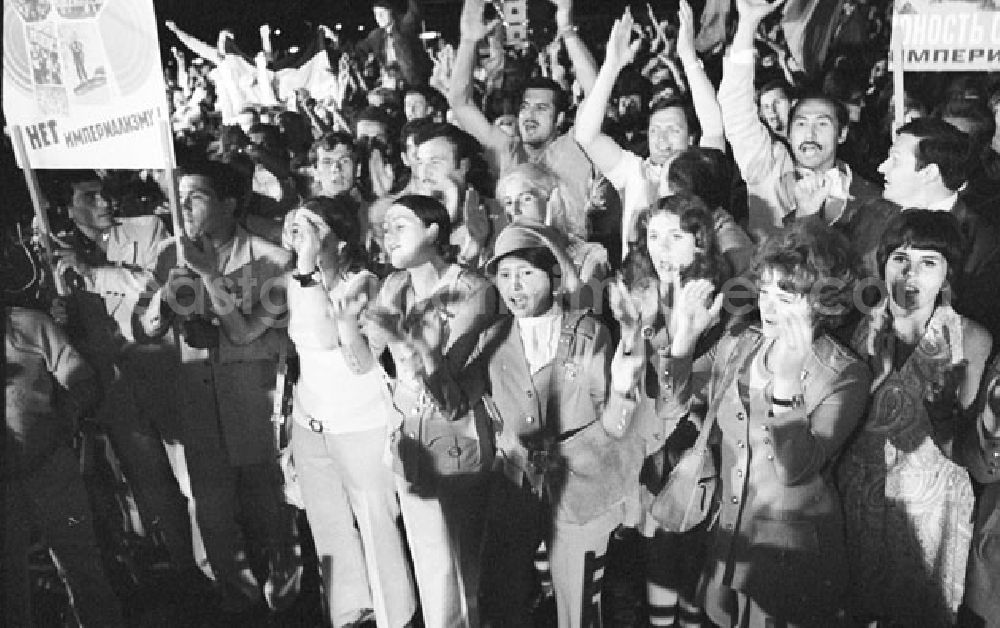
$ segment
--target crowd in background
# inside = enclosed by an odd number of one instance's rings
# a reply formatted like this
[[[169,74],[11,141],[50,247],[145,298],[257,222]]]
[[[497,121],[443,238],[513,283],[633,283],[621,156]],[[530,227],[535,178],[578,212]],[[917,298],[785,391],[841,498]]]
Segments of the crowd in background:
[[[992,340],[1000,333],[1000,82],[994,74],[909,74],[899,120],[887,66],[892,4],[873,0],[711,0],[627,8],[607,32],[580,31],[571,0],[551,0],[554,38],[510,42],[493,3],[465,0],[455,43],[425,32],[419,1],[373,0],[376,29],[359,41],[325,24],[294,49],[276,50],[267,24],[255,55],[241,51],[228,30],[208,44],[171,22],[166,82],[178,171],[39,171],[49,228],[16,207],[3,236],[0,285],[5,312],[2,609],[5,625],[150,625],[509,626],[1000,626],[1000,363]],[[617,553],[639,555],[640,600],[628,613],[608,585]],[[54,586],[67,593],[63,615],[40,606]],[[40,576],[47,551],[62,584]]]

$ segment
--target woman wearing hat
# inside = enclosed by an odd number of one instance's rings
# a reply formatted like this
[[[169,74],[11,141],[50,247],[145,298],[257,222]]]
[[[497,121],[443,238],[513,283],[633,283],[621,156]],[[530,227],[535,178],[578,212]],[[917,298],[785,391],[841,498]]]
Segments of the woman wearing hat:
[[[444,414],[460,416],[471,406],[484,405],[493,421],[496,455],[492,468],[482,580],[484,625],[498,626],[532,626],[530,602],[535,590],[533,556],[541,539],[547,541],[560,626],[580,626],[599,616],[600,573],[611,533],[623,520],[628,480],[637,473],[641,449],[635,441],[611,439],[603,424],[629,417],[636,407],[633,392],[643,358],[613,351],[607,329],[588,311],[563,310],[559,292],[573,290],[577,281],[572,263],[564,250],[556,244],[557,233],[545,226],[514,224],[501,231],[486,269],[493,277],[507,312],[481,335],[473,356],[462,369],[437,368],[427,379],[428,389]]]

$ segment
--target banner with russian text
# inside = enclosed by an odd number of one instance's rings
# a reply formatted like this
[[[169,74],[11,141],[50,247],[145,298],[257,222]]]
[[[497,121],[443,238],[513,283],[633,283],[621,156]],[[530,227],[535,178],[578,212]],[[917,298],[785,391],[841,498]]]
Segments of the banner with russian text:
[[[1000,2],[993,0],[895,0],[890,51],[890,68],[895,66],[895,51],[902,50],[905,71],[1000,71]]]
[[[169,121],[153,4],[151,0],[4,0],[3,31],[3,108],[8,124],[21,126],[27,158],[32,168],[164,168],[169,163],[161,136],[160,121]]]

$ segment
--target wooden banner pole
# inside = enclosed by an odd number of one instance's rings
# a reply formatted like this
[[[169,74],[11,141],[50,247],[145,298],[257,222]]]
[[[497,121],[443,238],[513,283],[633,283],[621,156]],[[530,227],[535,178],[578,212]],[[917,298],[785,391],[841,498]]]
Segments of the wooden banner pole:
[[[169,120],[160,120],[160,125],[162,146],[164,154],[165,170],[171,219],[176,245],[177,266],[183,268],[186,264],[180,239],[184,233],[178,194],[176,171],[176,166],[173,149],[173,138]]]
[[[894,139],[897,131],[905,122],[905,94],[904,71],[904,50],[902,44],[898,43],[893,49],[892,53],[895,58],[895,62],[893,65],[893,98],[894,110],[892,134]]]
[[[46,262],[49,266],[56,291],[59,296],[66,296],[70,293],[64,277],[57,273],[54,258],[50,223],[42,199],[41,191],[37,176],[30,163],[24,142],[22,129],[20,125],[11,125],[11,135],[15,152],[22,169],[33,206],[35,216],[42,235],[40,242],[45,254]]]

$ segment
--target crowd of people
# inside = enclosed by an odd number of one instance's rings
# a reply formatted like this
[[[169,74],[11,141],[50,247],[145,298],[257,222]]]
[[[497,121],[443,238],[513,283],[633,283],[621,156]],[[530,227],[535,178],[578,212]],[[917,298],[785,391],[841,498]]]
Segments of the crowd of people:
[[[6,426],[3,461],[2,611],[6,626],[32,626],[37,583],[28,552],[40,538],[65,584],[74,622],[83,627],[140,625],[115,570],[142,581],[157,561],[160,582],[185,582],[176,604],[206,604],[234,626],[286,611],[316,582],[317,625],[439,628],[620,625],[602,601],[609,563],[627,540],[640,549],[645,582],[642,615],[627,625],[751,627],[779,626],[1000,627],[1000,366],[992,340],[1000,333],[1000,83],[993,74],[927,75],[907,82],[905,119],[895,117],[885,65],[889,8],[872,0],[843,0],[817,42],[783,25],[779,0],[714,1],[621,15],[600,42],[588,41],[574,20],[573,0],[553,0],[555,38],[544,46],[507,46],[487,0],[463,0],[458,45],[421,37],[420,2],[373,1],[376,30],[359,42],[323,25],[295,54],[275,49],[264,25],[260,54],[247,57],[224,30],[213,47],[168,21],[178,43],[167,79],[178,171],[55,171],[38,173],[49,220],[7,230],[0,265],[4,320]],[[180,207],[168,204],[174,180]],[[105,467],[103,491],[93,465]]]

